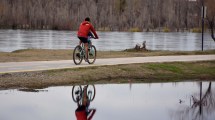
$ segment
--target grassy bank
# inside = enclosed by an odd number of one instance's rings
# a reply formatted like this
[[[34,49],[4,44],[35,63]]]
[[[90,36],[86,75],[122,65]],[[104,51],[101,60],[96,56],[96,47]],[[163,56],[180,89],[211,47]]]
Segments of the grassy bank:
[[[136,82],[166,82],[170,81],[193,80],[215,80],[215,61],[210,61],[206,62],[192,62],[158,63],[136,64],[109,66],[81,68],[54,70],[43,71],[33,72],[20,73],[0,74],[0,89],[15,88],[21,88],[25,87],[30,88],[42,88],[51,86],[68,85],[80,84],[93,83],[113,83]],[[26,50],[19,50],[12,52],[0,52],[0,62],[13,62],[28,61],[61,60],[71,60],[73,51],[71,50],[55,50],[33,49],[28,49]],[[211,54],[215,54],[215,50],[207,51],[181,52],[175,51],[137,51],[133,49],[129,49],[124,51],[99,51],[97,57],[98,58],[108,58],[131,57],[156,56],[175,55],[192,55]]]
[[[21,88],[25,87],[30,88],[42,88],[51,86],[70,85],[78,84],[95,83],[121,83],[130,82],[134,83],[143,82],[169,82],[189,80],[215,80],[215,61],[210,61],[206,62],[188,62],[162,63],[158,63],[136,64],[123,65],[111,66],[104,66],[84,68],[65,69],[61,70],[54,70],[34,72],[21,73],[1,74],[0,77],[0,89],[15,88]]]
[[[28,49],[24,50],[19,50],[11,52],[0,52],[0,62],[11,62],[30,61],[41,61],[60,60],[71,60],[73,51],[71,50],[56,50],[38,49]],[[97,57],[98,58],[110,58],[129,57],[136,57],[151,56],[155,56],[174,55],[190,55],[211,54],[215,54],[215,50],[205,51],[201,52],[203,51],[184,52],[174,51],[137,51],[133,49],[128,49],[124,51],[99,51]]]

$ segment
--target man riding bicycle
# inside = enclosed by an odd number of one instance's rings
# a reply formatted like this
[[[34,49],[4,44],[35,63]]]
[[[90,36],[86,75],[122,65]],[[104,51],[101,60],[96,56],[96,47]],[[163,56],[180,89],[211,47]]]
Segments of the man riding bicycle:
[[[94,28],[90,22],[90,18],[88,17],[84,19],[86,20],[82,22],[79,27],[78,34],[77,32],[78,37],[80,40],[79,44],[81,45],[81,43],[84,43],[86,53],[88,53],[88,35],[91,31],[94,35],[96,40],[97,38],[98,40],[98,36]],[[86,54],[86,58],[85,61],[88,62],[88,54]]]

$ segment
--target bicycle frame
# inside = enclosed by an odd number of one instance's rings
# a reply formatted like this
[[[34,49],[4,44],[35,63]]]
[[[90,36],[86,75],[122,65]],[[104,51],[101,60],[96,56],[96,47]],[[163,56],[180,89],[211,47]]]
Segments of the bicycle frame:
[[[81,43],[81,49],[80,54],[82,58],[86,58],[86,52],[85,48],[84,43]]]
[[[80,52],[83,58],[86,58],[86,50],[85,50],[85,46],[83,42],[81,43],[81,47],[82,49],[81,52]],[[89,50],[92,44],[92,42],[91,39],[92,37],[88,37],[88,52],[89,52]],[[88,53],[87,54],[88,54]]]

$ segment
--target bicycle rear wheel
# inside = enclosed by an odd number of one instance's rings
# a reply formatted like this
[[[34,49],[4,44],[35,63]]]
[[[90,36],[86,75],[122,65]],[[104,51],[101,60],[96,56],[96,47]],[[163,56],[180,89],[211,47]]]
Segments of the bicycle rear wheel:
[[[93,64],[95,62],[97,53],[96,48],[93,44],[92,46],[91,44],[90,49],[88,52],[88,62],[89,64]]]
[[[81,101],[82,97],[82,87],[78,85],[77,86],[73,86],[72,91],[72,97],[74,102],[76,102],[76,103]]]
[[[76,65],[80,65],[83,59],[83,55],[81,54],[82,52],[82,47],[79,45],[77,45],[74,50],[73,53],[73,60]]]

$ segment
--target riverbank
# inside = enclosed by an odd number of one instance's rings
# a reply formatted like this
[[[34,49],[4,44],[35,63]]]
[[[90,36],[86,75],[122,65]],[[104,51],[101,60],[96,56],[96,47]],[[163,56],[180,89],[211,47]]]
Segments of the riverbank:
[[[19,88],[31,88],[35,89],[48,87],[53,86],[64,86],[78,84],[84,84],[91,83],[95,84],[118,83],[126,83],[130,82],[134,83],[143,82],[169,82],[199,80],[203,81],[206,80],[215,80],[215,61],[210,61],[206,62],[185,62],[163,63],[158,63],[136,64],[123,65],[109,66],[92,67],[82,68],[66,69],[56,70],[51,70],[35,72],[30,72],[3,74],[0,75],[0,89]]]
[[[9,73],[11,74],[0,74],[0,89],[19,88],[43,88],[53,86],[62,86],[78,84],[83,84],[92,83],[96,84],[101,83],[101,84],[110,83],[121,83],[136,82],[134,83],[143,82],[171,82],[180,81],[203,80],[215,80],[215,61],[203,61],[201,62],[184,62],[162,63],[154,63],[136,64],[122,65],[106,66],[102,66],[82,68],[65,69],[57,70],[51,70],[35,72]],[[15,59],[12,59],[14,62],[20,60],[20,61],[31,60],[52,60],[56,59],[65,58],[64,55],[68,55],[66,59],[71,59],[71,50],[22,50],[9,53],[3,53],[9,55],[8,60],[11,56]],[[113,52],[99,52],[98,58],[103,58],[125,57],[134,56],[136,57],[141,56],[149,56],[164,55],[199,54],[214,54],[214,51],[208,51],[200,52],[202,51],[192,52],[180,52],[158,51],[143,51],[125,50],[127,51]]]
[[[40,49],[25,49],[21,50],[17,50],[12,52],[0,52],[0,62],[14,62],[33,61],[42,61],[61,60],[71,60],[72,58],[73,50],[68,49],[64,50],[58,50]],[[138,51],[134,49],[127,49],[123,51],[98,51],[97,54],[97,58],[114,58],[133,57],[137,57],[156,56],[177,55],[198,55],[215,54],[215,50],[199,51],[191,51],[193,52],[187,51],[188,52],[180,51],[143,51],[140,50]]]

